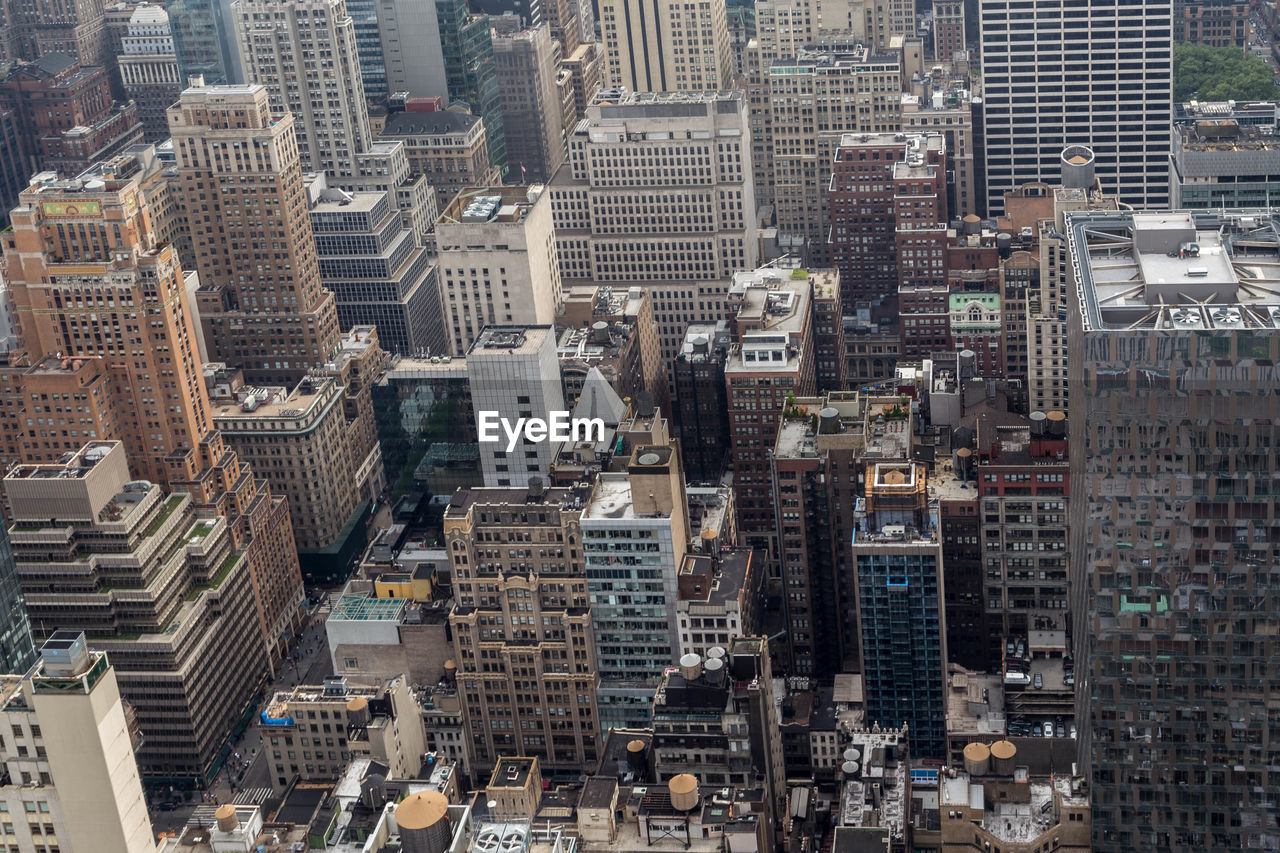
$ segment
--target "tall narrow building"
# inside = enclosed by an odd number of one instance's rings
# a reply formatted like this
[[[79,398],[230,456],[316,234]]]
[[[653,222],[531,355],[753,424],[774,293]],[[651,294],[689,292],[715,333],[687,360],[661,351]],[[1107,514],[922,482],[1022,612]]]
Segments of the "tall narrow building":
[[[606,85],[635,92],[713,92],[731,88],[734,69],[724,0],[717,0],[696,4],[680,3],[664,0],[648,3],[638,0],[604,0],[600,4],[601,29],[606,60]]]
[[[169,17],[162,7],[146,4],[138,7],[131,17],[127,32],[122,41],[122,54],[117,58],[126,95],[137,104],[145,141],[154,144],[170,138],[166,109],[179,99],[182,90]]]
[[[42,647],[39,663],[23,673],[0,677],[0,721],[6,735],[0,749],[0,763],[8,772],[7,784],[0,788],[0,802],[11,819],[4,822],[6,843],[23,850],[99,851],[103,853],[152,853],[156,850],[137,764],[131,750],[134,736],[114,668],[105,652],[88,649],[83,632],[57,631]]]
[[[546,488],[539,483],[523,488],[458,489],[443,516],[443,537],[453,560],[452,570],[456,607],[450,618],[458,664],[457,679],[463,710],[470,770],[481,776],[504,756],[536,756],[543,767],[575,775],[598,760],[602,731],[597,711],[596,644],[592,630],[583,547],[581,492],[576,488]]]
[[[1094,851],[1234,851],[1272,848],[1280,844],[1274,791],[1280,790],[1280,741],[1274,735],[1280,684],[1275,671],[1280,648],[1280,600],[1275,593],[1280,425],[1280,296],[1257,283],[1280,274],[1280,239],[1252,213],[1118,212],[1072,212],[1066,216],[1069,345],[1071,477],[1067,553],[1070,557],[1072,632],[1077,663],[1080,772],[1090,781]]]
[[[26,672],[35,661],[35,653],[30,624],[6,528],[0,530],[0,670],[9,673]]]
[[[196,77],[202,78],[205,85],[230,85],[244,82],[228,0],[174,0],[165,5],[172,26],[181,84],[186,87]]]
[[[460,105],[482,118],[485,127],[491,164],[505,177],[508,173],[507,141],[502,111],[502,103],[493,51],[489,16],[470,13],[465,0],[435,0],[436,16],[450,106]]]
[[[272,112],[265,86],[189,88],[168,112],[201,282],[196,301],[209,358],[244,368],[247,379],[299,379],[310,366],[326,361],[338,344],[339,330],[334,296],[322,287],[292,116]]]
[[[243,59],[246,81],[266,86],[272,115],[292,114],[302,171],[327,171],[341,178],[354,175],[356,156],[369,150],[372,140],[354,23],[343,0],[236,0],[231,4],[237,42]]]
[[[508,162],[514,179],[517,175],[521,183],[546,183],[565,160],[565,131],[556,86],[558,67],[549,28],[545,24],[509,35],[498,35],[493,38],[494,59],[501,96]]]
[[[385,79],[384,85],[389,93],[408,92],[410,96],[428,97],[439,96],[449,103],[449,94],[442,51],[422,48],[440,44],[441,35],[435,3],[416,0],[375,0],[377,22],[379,27],[380,53],[384,67]],[[366,96],[373,93],[366,76]]]
[[[1086,145],[1095,152],[1103,191],[1130,205],[1159,207],[1168,203],[1168,174],[1172,113],[1172,4],[1167,0],[1106,0],[1090,4],[1087,22],[1080,19],[1078,7],[1062,1],[1039,6],[1030,18],[1014,0],[981,0],[980,17],[983,114],[986,140],[988,208],[991,216],[1003,211],[1003,194],[1031,181],[1051,181],[1059,174],[1059,154],[1067,145]]]

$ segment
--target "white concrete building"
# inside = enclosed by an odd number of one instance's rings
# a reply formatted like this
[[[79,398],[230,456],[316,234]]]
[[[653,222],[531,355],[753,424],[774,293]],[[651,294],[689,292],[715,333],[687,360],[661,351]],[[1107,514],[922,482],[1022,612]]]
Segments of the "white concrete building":
[[[1130,205],[1162,207],[1168,203],[1168,174],[1172,113],[1172,5],[1166,0],[1104,0],[1089,5],[1087,19],[1080,17],[1079,7],[1065,2],[1037,6],[1033,13],[1014,0],[982,0],[980,7],[981,57],[989,216],[1003,212],[1003,194],[1031,181],[1054,181],[1060,172],[1059,155],[1066,145],[1086,145],[1095,152],[1103,191]]]
[[[169,137],[166,109],[181,96],[182,86],[169,17],[162,7],[143,2],[134,11],[122,40],[122,53],[117,59],[126,95],[137,103],[147,143],[157,143]]]
[[[231,8],[246,81],[267,87],[273,114],[293,114],[303,171],[327,171],[344,178],[355,172],[355,156],[370,150],[372,138],[357,49],[354,25],[343,0],[234,0]]]
[[[491,187],[462,191],[446,208],[437,223],[438,277],[451,355],[464,355],[486,327],[493,325],[552,325],[564,302],[552,222],[551,202],[541,185],[526,187]]]
[[[0,676],[0,763],[7,778],[0,788],[0,849],[23,853],[153,853],[155,846],[137,764],[134,758],[130,727],[115,675],[105,653],[89,651],[83,632],[58,631],[42,646],[41,659],[26,676]]]
[[[467,354],[467,364],[478,431],[481,468],[486,486],[520,487],[528,485],[531,477],[542,477],[544,482],[561,442],[547,440],[534,441],[527,433],[516,437],[514,447],[501,423],[514,427],[521,418],[550,419],[553,412],[566,412],[563,395],[554,329],[548,326],[492,326],[484,330]]]

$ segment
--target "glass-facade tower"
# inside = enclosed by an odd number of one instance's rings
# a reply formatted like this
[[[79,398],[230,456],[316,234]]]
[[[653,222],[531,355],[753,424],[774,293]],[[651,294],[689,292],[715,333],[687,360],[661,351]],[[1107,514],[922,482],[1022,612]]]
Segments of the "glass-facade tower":
[[[25,674],[36,661],[36,655],[28,617],[9,539],[4,527],[0,524],[0,673],[11,674]]]
[[[449,96],[453,103],[464,102],[472,113],[481,117],[485,126],[491,162],[505,178],[508,170],[506,143],[501,100],[493,51],[489,16],[469,14],[465,0],[435,0]]]

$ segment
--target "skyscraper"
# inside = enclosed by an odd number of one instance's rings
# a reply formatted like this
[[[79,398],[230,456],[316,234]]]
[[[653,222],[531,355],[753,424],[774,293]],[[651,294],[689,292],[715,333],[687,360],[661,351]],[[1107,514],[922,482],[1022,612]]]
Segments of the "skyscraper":
[[[1274,226],[1250,214],[1135,213],[1121,210],[1067,214],[1070,402],[1071,488],[1068,534],[1081,770],[1091,783],[1094,851],[1233,851],[1275,848],[1280,842],[1274,793],[1280,789],[1280,741],[1273,735],[1280,684],[1275,671],[1280,648],[1280,599],[1275,595],[1280,417],[1280,297],[1256,283],[1276,275],[1280,243]]]
[[[936,505],[929,507],[925,466],[905,461],[867,461],[864,514],[858,513],[852,542],[862,663],[867,698],[866,719],[883,727],[909,726],[913,755],[943,759],[946,754],[946,639],[943,603],[943,566]],[[902,445],[910,421],[898,417],[891,403],[881,407],[885,447],[893,437]]]
[[[494,60],[502,98],[502,109],[509,167],[517,173],[522,183],[543,183],[551,179],[565,158],[565,132],[556,84],[558,70],[549,29],[545,24],[493,39]]]
[[[1169,0],[1105,0],[1089,4],[1087,17],[1082,17],[1078,6],[1056,0],[1026,12],[1014,0],[981,0],[980,18],[983,107],[986,139],[988,204],[991,216],[1003,210],[1003,193],[1031,181],[1052,181],[1059,173],[1059,154],[1066,145],[1086,145],[1095,151],[1103,191],[1117,196],[1121,202],[1141,206],[1167,205],[1172,99],[1172,12]]]
[[[327,171],[341,178],[354,175],[356,156],[369,150],[372,140],[359,57],[355,26],[343,0],[236,0],[231,5],[237,39],[247,82],[266,86],[272,115],[292,114],[303,171]]]
[[[183,87],[174,50],[174,41],[169,17],[162,7],[147,4],[137,8],[131,17],[127,33],[122,40],[123,51],[118,61],[126,95],[136,102],[146,142],[157,143],[170,137],[166,109],[179,98]]]
[[[463,104],[474,114],[481,117],[485,126],[491,163],[505,176],[508,170],[505,126],[503,120],[501,94],[499,90],[488,15],[471,15],[464,0],[434,0],[448,93],[451,104]]]
[[[201,280],[197,303],[209,359],[242,367],[250,381],[275,378],[298,380],[310,366],[326,361],[337,345],[339,334],[335,300],[322,286],[292,116],[273,114],[263,85],[189,88],[168,112]],[[225,192],[234,185],[238,193]]]
[[[181,84],[185,87],[195,77],[202,77],[206,85],[228,85],[242,82],[242,72],[228,0],[175,0],[165,5],[172,26]]]
[[[449,94],[442,50],[424,49],[423,45],[434,46],[442,42],[435,3],[416,0],[375,0],[380,39],[380,53],[385,69],[385,89],[390,93],[407,92],[412,96],[441,96],[448,104]],[[366,94],[373,94],[366,79]],[[359,23],[356,33],[359,39]]]
[[[388,95],[388,77],[381,36],[382,32],[378,16],[377,0],[348,0],[347,10],[352,19],[356,42],[358,59],[364,91],[367,97],[380,100]]]
[[[35,652],[30,625],[9,539],[6,529],[0,529],[0,671],[7,673],[25,673],[35,661]]]
[[[40,664],[30,671],[0,678],[0,722],[4,725],[6,745],[0,746],[0,762],[7,767],[23,766],[22,775],[0,788],[0,800],[10,816],[26,815],[33,819],[5,823],[6,841],[21,850],[90,850],[105,853],[151,853],[156,850],[137,764],[131,750],[133,736],[114,668],[103,651],[89,651],[83,633],[60,630],[42,646]]]
[[[724,0],[692,4],[660,0],[649,4],[638,0],[603,0],[599,6],[606,63],[607,85],[638,92],[717,91],[731,88],[734,69]]]
[[[575,773],[597,760],[603,730],[596,708],[596,644],[593,637],[579,522],[584,514],[578,489],[530,487],[458,489],[443,516],[443,537],[452,556],[456,607],[450,618],[458,661],[457,684],[462,698],[470,769],[476,774],[494,766],[501,756],[536,756],[544,766]],[[495,667],[493,659],[510,662]]]

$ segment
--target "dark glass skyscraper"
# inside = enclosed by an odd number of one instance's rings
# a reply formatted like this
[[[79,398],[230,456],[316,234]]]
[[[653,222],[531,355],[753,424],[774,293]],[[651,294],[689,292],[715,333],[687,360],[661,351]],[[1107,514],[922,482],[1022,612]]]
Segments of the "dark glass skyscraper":
[[[27,614],[7,532],[0,524],[0,673],[13,674],[25,674],[37,659]]]
[[[366,97],[376,99],[384,98],[388,93],[387,77],[376,7],[376,0],[349,0],[346,4],[347,11],[353,22],[356,36],[357,50],[363,85]]]
[[[448,89],[452,103],[464,102],[473,114],[481,116],[485,126],[491,162],[505,177],[508,168],[505,131],[488,15],[470,15],[465,0],[435,0]]]
[[[1277,796],[1280,786],[1280,414],[1280,294],[1272,284],[1280,274],[1280,233],[1270,216],[1113,211],[1068,214],[1069,326],[1071,607],[1078,677],[1079,770],[1090,782],[1094,852],[1176,851],[1207,853],[1280,849]]]

